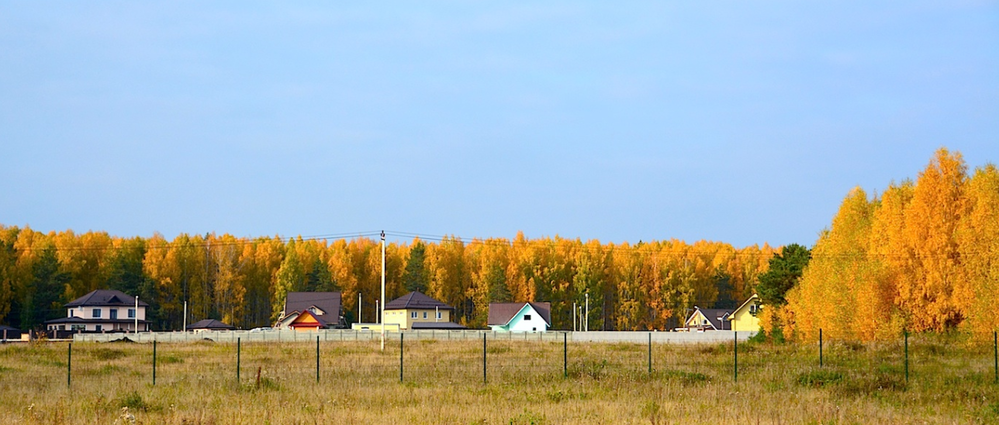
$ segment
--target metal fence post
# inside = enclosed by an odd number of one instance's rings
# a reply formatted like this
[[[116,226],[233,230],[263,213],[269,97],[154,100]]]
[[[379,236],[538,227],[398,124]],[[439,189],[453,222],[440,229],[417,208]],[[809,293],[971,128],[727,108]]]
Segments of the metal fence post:
[[[908,334],[907,330],[904,330],[904,354],[905,360],[904,367],[905,379],[907,383],[909,380],[909,369],[908,346]]]
[[[237,383],[241,382],[240,381],[240,374],[241,352],[241,338],[237,338],[237,368],[236,372],[237,376]]]
[[[320,381],[320,344],[319,337],[317,334],[316,341],[316,382],[319,383]]]
[[[487,334],[483,333],[483,383],[486,384],[487,382],[487,370],[486,345],[486,335]]]
[[[564,347],[563,358],[563,366],[564,378],[568,378],[567,369],[567,332],[563,332],[564,340]]]
[[[738,353],[737,348],[738,342],[737,331],[733,331],[734,337],[733,351],[734,359],[734,382],[738,382]]]
[[[999,385],[999,338],[995,330],[993,334],[994,338],[994,359],[995,381]]]
[[[71,387],[71,371],[72,347],[72,343],[71,341],[68,345],[67,364],[67,387]]]
[[[648,372],[651,376],[652,372],[652,336],[651,331],[648,335]]]
[[[819,330],[819,366],[822,367],[823,365],[823,335],[821,327]]]
[[[404,334],[400,333],[400,367],[399,365],[400,373],[400,383],[404,382],[403,381],[404,375]]]
[[[155,339],[153,342],[153,350],[152,373],[152,383],[154,387],[156,384],[156,371],[157,349],[157,342]]]

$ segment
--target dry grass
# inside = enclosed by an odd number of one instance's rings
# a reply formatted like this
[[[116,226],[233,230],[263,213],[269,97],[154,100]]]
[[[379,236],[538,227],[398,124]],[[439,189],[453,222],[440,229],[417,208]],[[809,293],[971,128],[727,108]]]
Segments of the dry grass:
[[[67,386],[67,343],[39,343],[0,346],[0,423],[58,424],[65,423],[222,424],[251,423],[406,423],[511,424],[550,423],[701,423],[727,421],[731,423],[994,423],[999,420],[999,387],[994,382],[992,350],[942,336],[910,339],[910,381],[905,380],[901,344],[826,344],[825,367],[818,368],[817,350],[813,346],[740,344],[738,382],[733,382],[731,345],[653,345],[653,374],[648,373],[648,347],[643,344],[569,344],[567,378],[563,377],[563,347],[561,343],[528,341],[490,341],[487,350],[487,384],[482,381],[482,341],[406,341],[404,381],[400,384],[398,341],[381,352],[377,342],[330,342],[321,344],[320,384],[316,384],[315,343],[242,343],[240,381],[236,380],[236,345],[205,342],[157,345],[157,384],[152,386],[152,344],[78,343],[72,346],[72,384]]]

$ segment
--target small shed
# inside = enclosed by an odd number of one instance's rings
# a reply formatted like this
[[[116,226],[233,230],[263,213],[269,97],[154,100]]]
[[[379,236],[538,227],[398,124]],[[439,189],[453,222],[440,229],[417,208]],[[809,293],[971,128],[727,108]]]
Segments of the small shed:
[[[22,331],[7,325],[0,325],[0,341],[17,340],[21,340]]]
[[[188,330],[197,331],[216,331],[235,330],[235,327],[214,319],[204,319],[193,324],[188,327]]]

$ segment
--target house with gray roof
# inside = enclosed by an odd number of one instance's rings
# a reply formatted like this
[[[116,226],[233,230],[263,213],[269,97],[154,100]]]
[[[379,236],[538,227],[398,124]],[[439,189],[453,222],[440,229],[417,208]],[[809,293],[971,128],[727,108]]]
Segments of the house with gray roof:
[[[148,304],[140,300],[136,303],[136,298],[117,290],[97,289],[64,305],[67,310],[67,317],[45,321],[47,331],[100,332],[134,332],[138,324],[138,331],[149,331],[149,324],[146,320],[146,311]]]

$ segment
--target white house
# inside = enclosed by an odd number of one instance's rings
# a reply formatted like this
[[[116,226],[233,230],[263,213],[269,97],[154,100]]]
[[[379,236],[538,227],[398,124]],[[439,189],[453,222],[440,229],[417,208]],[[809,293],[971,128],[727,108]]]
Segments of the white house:
[[[140,300],[137,305],[135,298],[120,291],[114,290],[95,290],[66,304],[67,316],[63,318],[45,321],[46,328],[51,331],[104,332],[133,332],[138,324],[138,331],[149,331],[149,325],[146,319],[146,310],[148,304]]]
[[[490,303],[489,307],[488,324],[493,331],[504,332],[546,332],[551,325],[550,310],[550,302],[534,302],[532,303]]]

